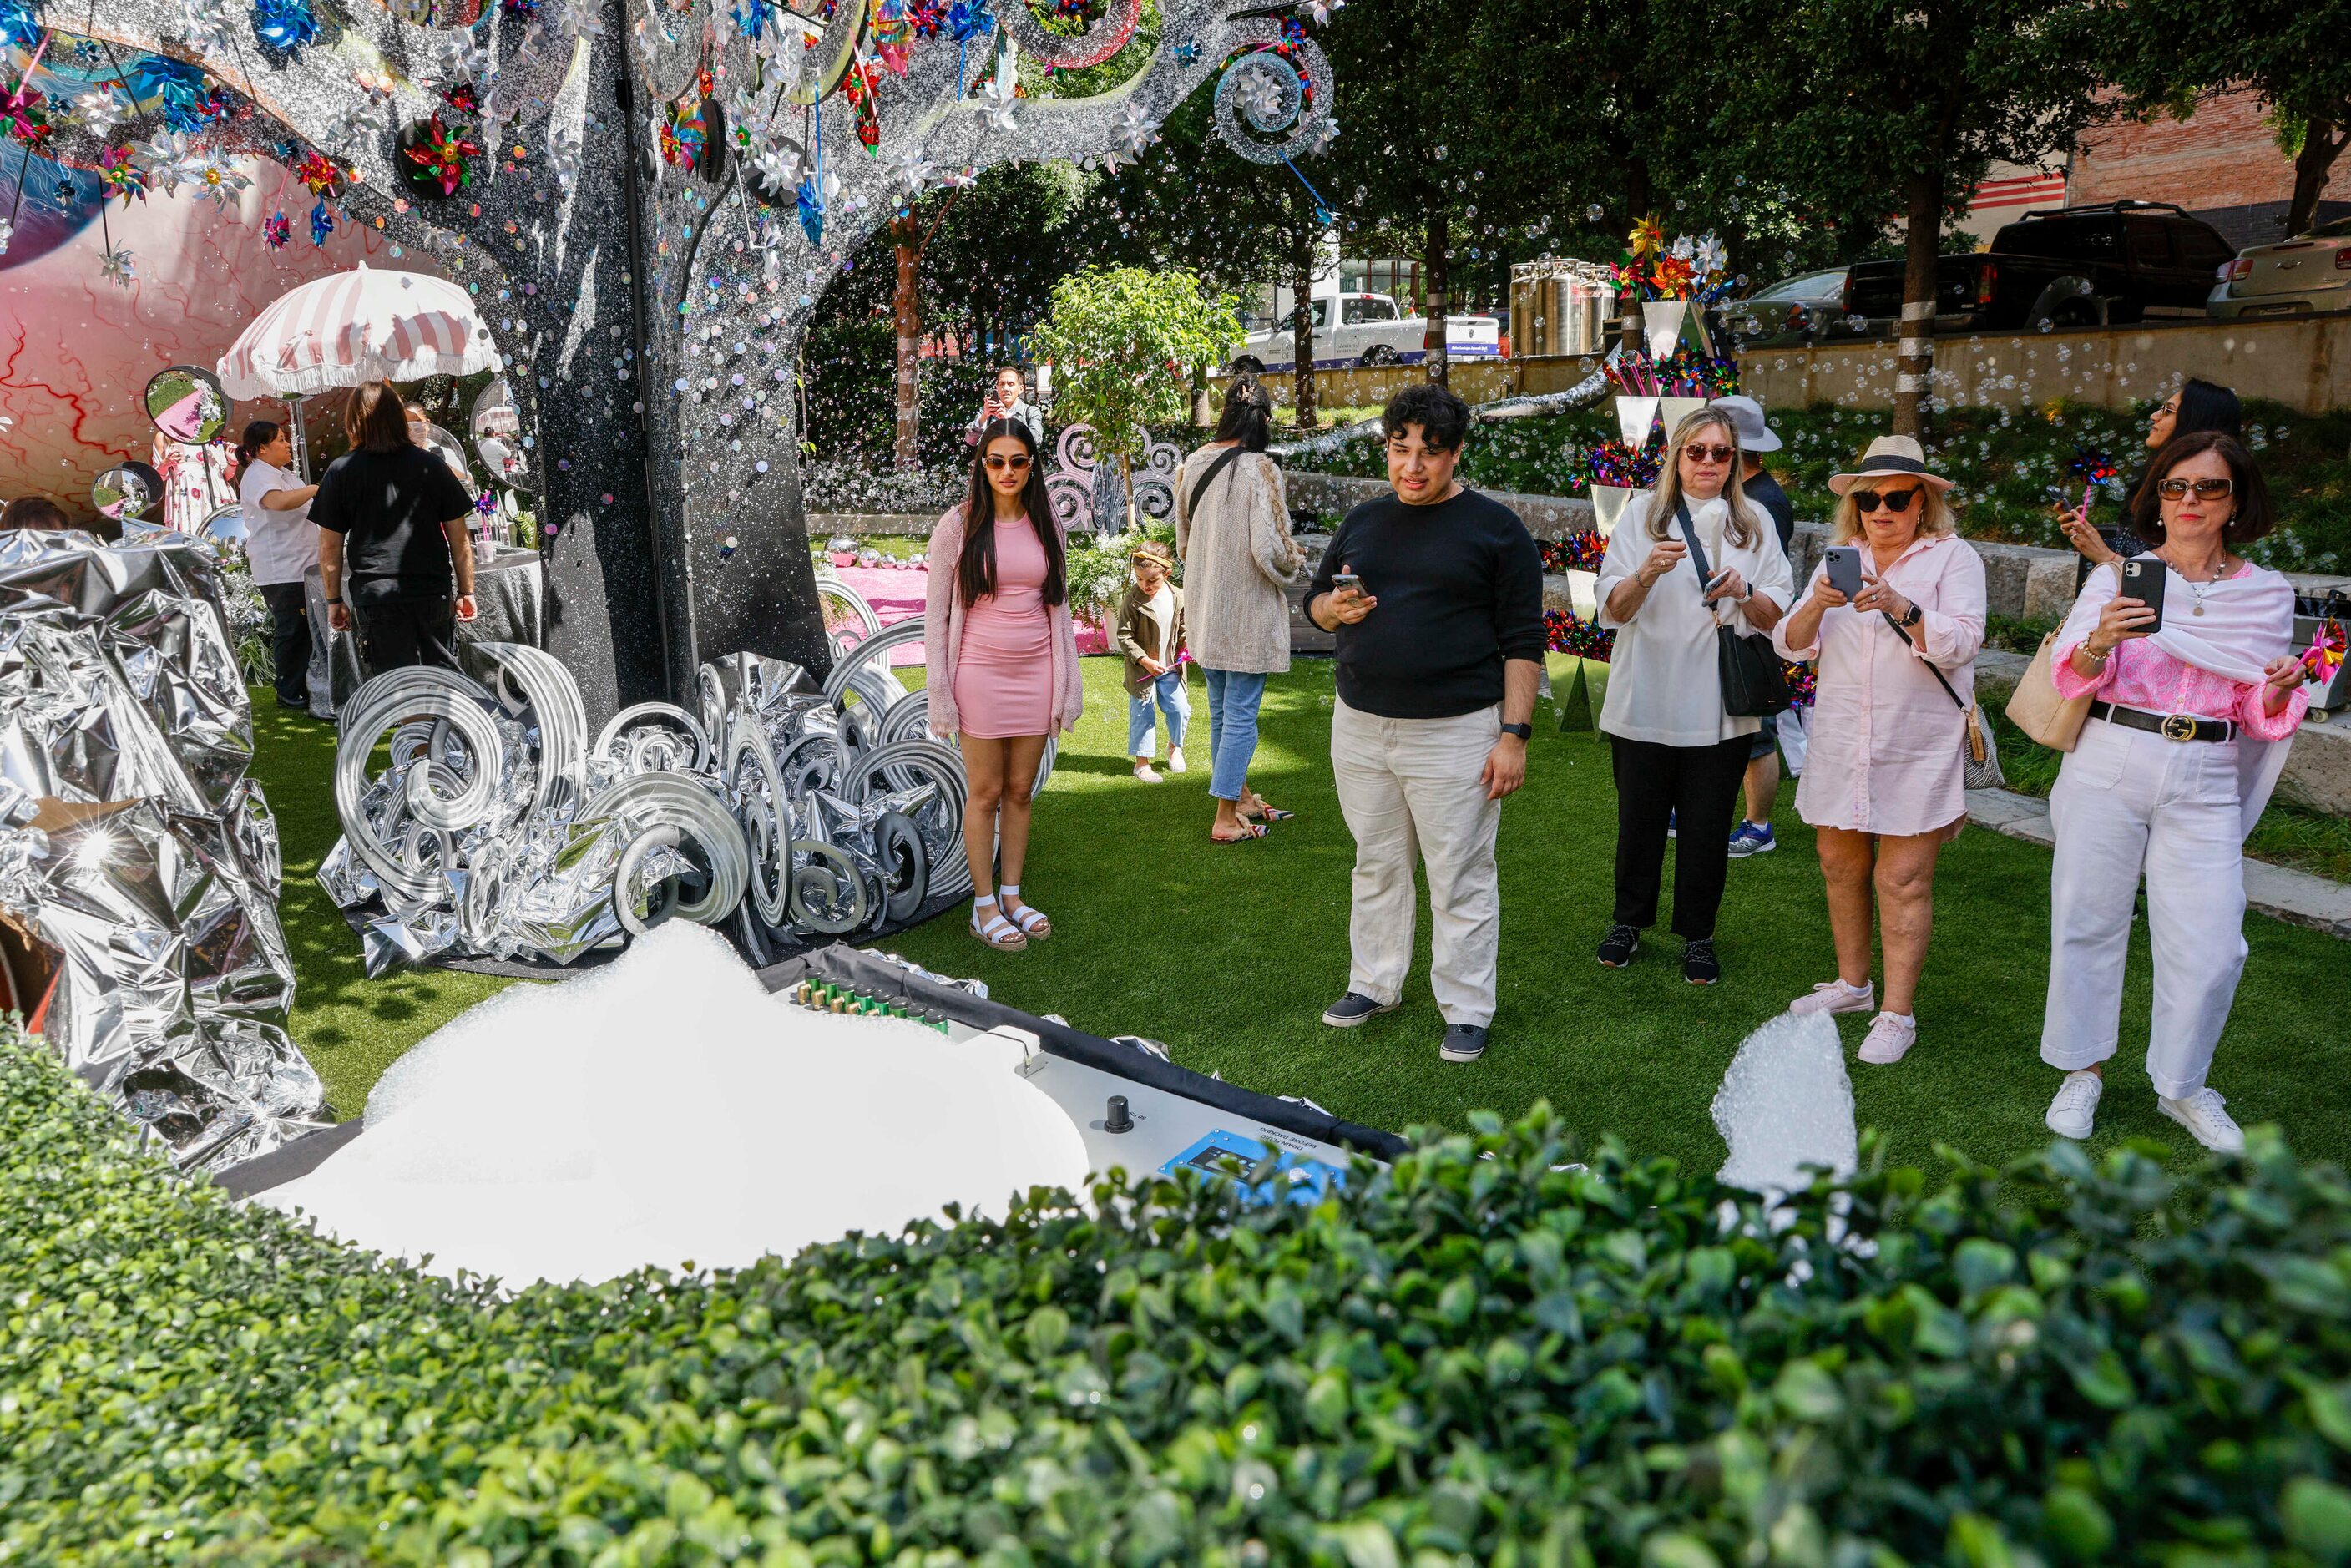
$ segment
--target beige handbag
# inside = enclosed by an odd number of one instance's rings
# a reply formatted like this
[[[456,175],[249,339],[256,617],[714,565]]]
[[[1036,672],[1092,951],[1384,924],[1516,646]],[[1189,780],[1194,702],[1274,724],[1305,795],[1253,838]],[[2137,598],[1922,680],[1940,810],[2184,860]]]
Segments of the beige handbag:
[[[2070,699],[2060,696],[2052,676],[2052,660],[2058,632],[2047,633],[2004,708],[2007,716],[2019,730],[2038,743],[2062,752],[2070,752],[2075,746],[2087,717],[2092,697],[2088,693]]]

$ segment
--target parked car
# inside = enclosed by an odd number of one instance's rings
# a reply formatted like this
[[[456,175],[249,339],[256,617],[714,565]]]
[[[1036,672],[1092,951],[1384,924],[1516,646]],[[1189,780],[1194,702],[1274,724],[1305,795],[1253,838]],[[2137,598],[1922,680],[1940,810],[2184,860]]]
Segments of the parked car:
[[[1426,319],[1404,315],[1392,297],[1373,293],[1346,293],[1312,298],[1309,302],[1314,368],[1332,369],[1419,362],[1425,356]],[[1295,358],[1292,325],[1285,317],[1252,331],[1228,360],[1234,373],[1290,371]],[[1490,315],[1464,315],[1447,319],[1447,354],[1454,358],[1488,358],[1500,355],[1501,322]]]
[[[2032,212],[1997,231],[1988,249],[1938,258],[1937,331],[2002,330],[2043,325],[2083,326],[2203,315],[2214,271],[2235,253],[2216,229],[2172,204],[2122,201]],[[1899,317],[1907,264],[1898,259],[1857,264],[1849,270],[1844,302],[1845,313],[1878,320]]]
[[[2351,215],[2320,225],[2302,235],[2285,241],[2248,248],[2220,268],[2207,304],[2208,314],[2214,319],[2233,319],[2351,308]]]
[[[1843,322],[1845,267],[1813,271],[1781,281],[1745,298],[1724,301],[1712,312],[1715,329],[1750,347],[1773,347],[1809,343],[1829,335]]]

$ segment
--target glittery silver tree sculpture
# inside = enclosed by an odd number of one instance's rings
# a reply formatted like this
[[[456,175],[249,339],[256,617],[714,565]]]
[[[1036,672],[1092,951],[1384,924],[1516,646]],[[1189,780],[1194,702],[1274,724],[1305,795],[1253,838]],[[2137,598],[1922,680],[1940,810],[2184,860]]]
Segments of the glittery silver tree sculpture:
[[[549,643],[577,673],[592,715],[685,687],[701,660],[747,650],[823,668],[829,663],[802,521],[793,372],[800,336],[828,280],[904,202],[1009,160],[1115,161],[1139,154],[1171,106],[1221,69],[1220,125],[1269,161],[1320,147],[1332,132],[1330,69],[1291,16],[1322,7],[1163,0],[1151,58],[1113,89],[1088,98],[1017,96],[1006,48],[1035,65],[1073,68],[1107,61],[1135,38],[1141,0],[1101,0],[1081,34],[1050,30],[1027,0],[114,0],[87,9],[0,0],[37,21],[198,65],[277,124],[243,141],[338,165],[345,215],[430,253],[475,291],[536,435],[549,543]]]

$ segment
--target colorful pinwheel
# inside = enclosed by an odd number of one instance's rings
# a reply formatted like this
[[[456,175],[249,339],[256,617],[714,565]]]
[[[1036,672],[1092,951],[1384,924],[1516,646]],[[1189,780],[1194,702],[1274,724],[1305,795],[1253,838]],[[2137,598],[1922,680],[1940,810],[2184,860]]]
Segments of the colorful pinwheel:
[[[265,241],[273,250],[284,248],[291,237],[291,223],[283,211],[274,213],[264,221],[263,231]]]
[[[106,148],[100,154],[99,176],[105,195],[120,198],[126,208],[133,199],[144,202],[150,188],[147,172],[137,163],[133,148],[128,145]]]
[[[425,125],[413,144],[403,149],[403,157],[417,168],[419,178],[437,185],[441,195],[446,197],[470,183],[471,172],[468,160],[480,154],[482,148],[473,141],[465,127],[446,128],[436,113]]]

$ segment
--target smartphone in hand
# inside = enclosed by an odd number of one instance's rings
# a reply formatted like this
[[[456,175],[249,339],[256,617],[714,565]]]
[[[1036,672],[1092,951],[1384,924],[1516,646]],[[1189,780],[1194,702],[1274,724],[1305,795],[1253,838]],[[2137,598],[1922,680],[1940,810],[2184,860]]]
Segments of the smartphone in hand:
[[[1827,547],[1824,556],[1826,580],[1831,587],[1849,599],[1858,596],[1863,586],[1859,547],[1845,545]]]
[[[2142,629],[2150,634],[2162,629],[2168,567],[2159,559],[2138,556],[2121,563],[2120,596],[2139,601],[2156,611],[2155,621]]]
[[[1343,571],[1335,574],[1332,580],[1333,592],[1348,591],[1362,592],[1362,585],[1359,574]]]

